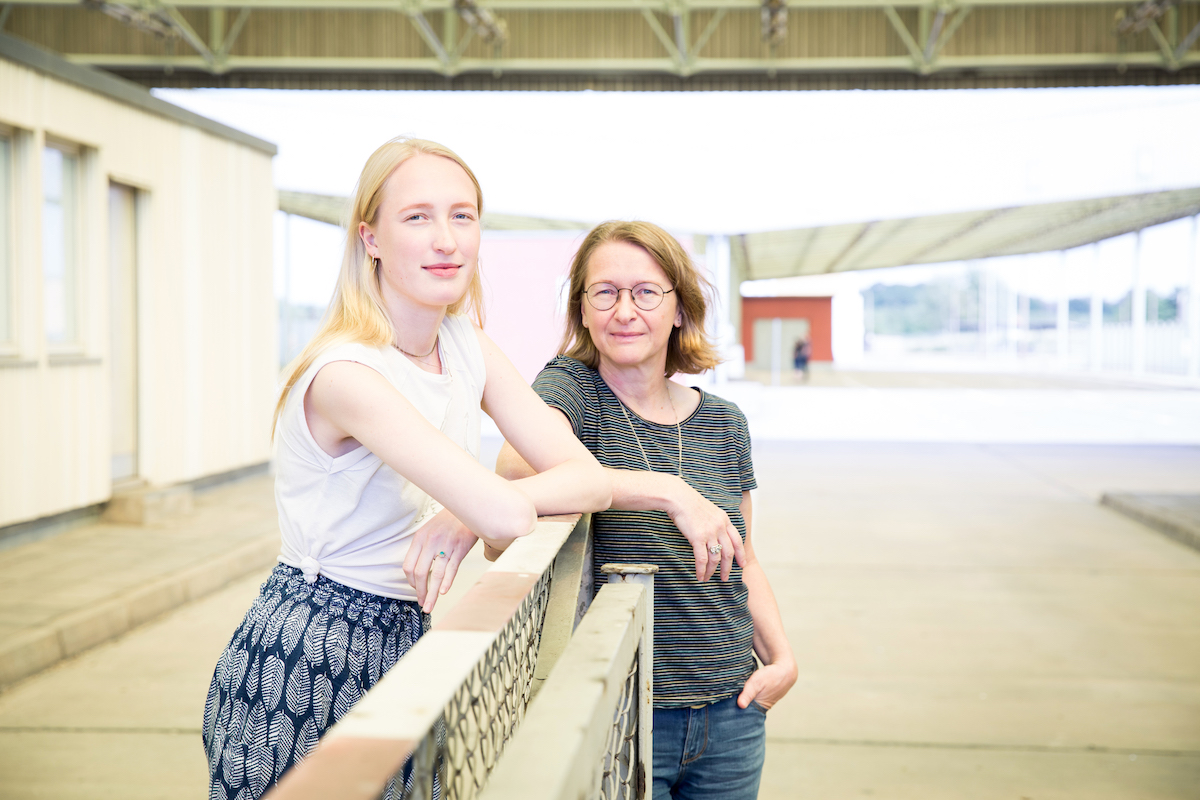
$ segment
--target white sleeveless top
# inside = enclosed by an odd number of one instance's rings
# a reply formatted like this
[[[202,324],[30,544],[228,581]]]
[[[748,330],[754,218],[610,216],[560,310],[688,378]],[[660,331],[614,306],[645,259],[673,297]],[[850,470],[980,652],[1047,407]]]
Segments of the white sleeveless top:
[[[324,452],[312,436],[305,416],[303,399],[313,378],[324,365],[337,361],[354,361],[378,371],[433,425],[472,456],[478,459],[480,432],[480,405],[487,372],[476,333],[468,318],[448,315],[440,326],[438,347],[444,369],[441,375],[425,372],[392,347],[370,347],[359,344],[339,345],[321,354],[293,386],[281,415],[277,431],[275,492],[282,536],[281,562],[300,569],[311,584],[320,574],[347,586],[390,598],[416,601],[416,596],[401,568],[413,533],[440,510],[442,506],[363,446],[335,458]]]

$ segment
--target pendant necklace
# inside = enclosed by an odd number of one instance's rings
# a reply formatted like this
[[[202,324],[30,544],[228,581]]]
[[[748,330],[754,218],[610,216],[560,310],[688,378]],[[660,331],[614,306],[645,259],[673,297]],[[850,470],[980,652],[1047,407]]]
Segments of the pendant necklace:
[[[649,471],[653,470],[646,453],[630,417],[624,403],[618,398],[618,403],[633,435]],[[678,459],[679,465],[678,476],[682,479],[683,456],[682,447],[681,425],[678,413],[668,390],[668,399],[671,405],[673,413],[676,419],[676,425],[678,449]]]

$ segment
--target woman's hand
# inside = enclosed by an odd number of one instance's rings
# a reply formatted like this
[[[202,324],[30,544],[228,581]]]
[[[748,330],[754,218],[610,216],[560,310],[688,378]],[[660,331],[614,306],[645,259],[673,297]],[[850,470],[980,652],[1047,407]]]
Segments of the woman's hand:
[[[450,590],[461,561],[477,541],[477,537],[448,510],[444,509],[415,532],[403,565],[403,570],[409,583],[417,593],[417,600],[425,613],[430,613],[439,597]]]
[[[755,701],[765,709],[769,709],[785,695],[794,684],[797,678],[797,668],[795,662],[789,659],[785,662],[766,664],[755,670],[747,681],[738,697],[737,703],[740,708],[747,708],[751,701]]]
[[[681,480],[677,479],[680,485],[667,512],[676,526],[693,547],[698,581],[705,582],[720,569],[720,579],[728,582],[734,560],[744,568],[746,562],[742,538],[726,513]],[[713,544],[720,546],[719,553],[713,554],[710,549]]]

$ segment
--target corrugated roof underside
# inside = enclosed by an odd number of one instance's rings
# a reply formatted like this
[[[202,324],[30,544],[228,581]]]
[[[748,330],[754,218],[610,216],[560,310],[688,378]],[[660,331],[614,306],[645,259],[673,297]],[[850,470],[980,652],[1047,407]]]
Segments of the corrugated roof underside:
[[[970,9],[942,49],[933,74],[916,75],[909,51],[883,12],[876,8],[805,8],[797,2],[789,8],[788,35],[771,52],[761,38],[761,16],[756,8],[728,10],[698,53],[694,75],[674,75],[671,53],[638,10],[501,10],[496,13],[507,25],[508,41],[501,49],[472,38],[460,54],[463,61],[476,64],[465,71],[443,75],[432,48],[400,10],[254,9],[229,51],[231,71],[216,75],[182,62],[168,72],[150,61],[196,55],[185,43],[165,41],[122,24],[100,12],[76,6],[48,7],[12,6],[5,31],[85,62],[92,56],[107,68],[154,86],[260,86],[306,88],[553,89],[674,89],[943,88],[1199,82],[1200,69],[1193,65],[1173,72],[1153,63],[1105,64],[1094,59],[1160,53],[1150,31],[1123,36],[1114,31],[1114,4],[980,6]],[[1180,38],[1200,21],[1200,2],[1181,2],[1174,10],[1173,37]],[[434,34],[461,37],[467,26],[441,10],[424,13]],[[688,17],[688,41],[694,45],[714,19],[715,11],[695,10]],[[188,7],[180,12],[193,29],[207,39],[213,12]],[[915,37],[921,28],[919,10],[904,7],[896,12]],[[653,11],[663,30],[673,37],[673,18]],[[1063,60],[1050,67],[1036,61],[1087,55],[1078,65]],[[111,63],[119,55],[142,56],[144,63]],[[273,65],[254,66],[253,59],[273,59]],[[767,60],[793,63],[775,70]],[[227,10],[224,24],[228,26],[237,10]]]

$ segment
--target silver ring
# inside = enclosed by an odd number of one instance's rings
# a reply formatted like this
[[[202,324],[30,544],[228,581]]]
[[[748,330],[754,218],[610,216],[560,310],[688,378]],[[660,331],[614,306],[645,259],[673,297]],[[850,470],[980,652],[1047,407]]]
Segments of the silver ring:
[[[722,552],[722,546],[718,543],[708,545],[708,550],[711,555],[716,555]]]

